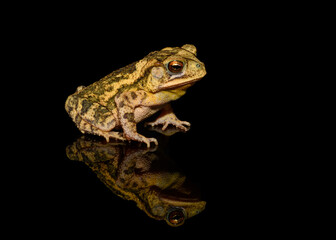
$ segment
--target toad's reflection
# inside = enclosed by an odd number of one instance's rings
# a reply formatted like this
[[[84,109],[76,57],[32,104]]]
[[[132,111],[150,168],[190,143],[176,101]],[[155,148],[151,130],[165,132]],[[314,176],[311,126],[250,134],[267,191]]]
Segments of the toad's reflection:
[[[72,160],[82,161],[92,169],[96,173],[98,178],[117,195],[124,199],[136,201],[138,207],[151,217],[158,220],[165,220],[170,226],[179,226],[183,224],[186,219],[194,216],[202,211],[205,207],[205,202],[200,200],[198,189],[187,180],[185,175],[178,171],[172,161],[163,155],[159,148],[157,151],[139,148],[122,143],[110,143],[87,136],[82,136],[75,142],[66,149],[68,158]]]

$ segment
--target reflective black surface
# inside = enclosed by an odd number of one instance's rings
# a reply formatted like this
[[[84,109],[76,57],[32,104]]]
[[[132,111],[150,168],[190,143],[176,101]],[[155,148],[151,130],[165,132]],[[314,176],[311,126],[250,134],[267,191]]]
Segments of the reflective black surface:
[[[126,233],[135,236],[140,232],[171,234],[179,233],[196,236],[200,233],[217,232],[221,229],[231,232],[240,231],[242,226],[247,229],[257,221],[264,222],[264,206],[268,206],[268,200],[270,196],[264,197],[270,189],[265,187],[264,179],[259,177],[260,171],[264,168],[258,160],[247,157],[254,152],[248,148],[240,149],[236,144],[225,140],[205,140],[209,135],[202,132],[204,127],[194,124],[187,133],[177,133],[171,136],[165,136],[157,132],[149,131],[140,124],[138,130],[143,134],[149,137],[156,137],[159,141],[159,148],[155,151],[147,151],[143,145],[135,143],[123,143],[107,150],[118,160],[105,159],[101,162],[96,163],[82,155],[81,161],[76,160],[69,160],[69,148],[78,142],[83,136],[76,128],[64,112],[64,139],[56,138],[38,144],[34,143],[32,151],[34,158],[23,163],[20,167],[24,172],[24,176],[29,175],[19,184],[25,186],[20,193],[25,201],[20,201],[21,221],[32,223],[52,232],[69,232],[83,234],[87,232],[95,235],[97,231],[104,235],[109,234]],[[111,191],[113,187],[99,170],[105,164],[105,160],[116,163],[117,169],[128,169],[119,173],[131,182],[140,181],[142,177],[147,181],[160,180],[161,189],[156,188],[159,184],[151,182],[147,187],[156,189],[162,198],[176,197],[188,201],[203,200],[206,204],[205,209],[195,216],[187,219],[184,211],[179,204],[175,209],[171,204],[161,221],[155,220],[149,211],[138,206],[146,206],[146,195],[141,195],[138,202],[132,199],[126,202],[123,198],[125,194],[116,194]],[[139,154],[145,160],[141,162],[154,163],[136,167],[134,158],[124,158],[128,155]],[[170,185],[162,185],[162,177],[179,180],[182,176],[183,181]],[[92,147],[92,142],[88,141],[89,146],[82,146],[87,155],[98,156]],[[165,220],[174,224],[184,223],[179,228],[173,228],[167,224]],[[139,189],[130,186],[127,190],[133,193]],[[166,159],[163,164],[156,164],[160,159]],[[134,176],[128,176],[124,173],[139,173]],[[102,139],[98,138],[96,143],[101,144]],[[130,165],[121,166],[128,160]],[[105,146],[99,150],[106,151]],[[119,156],[116,152],[123,152]],[[272,212],[273,206],[268,211]],[[110,168],[108,173],[113,172]],[[141,176],[142,171],[146,174]],[[152,169],[155,174],[151,174]],[[22,189],[17,187],[12,189]]]
[[[165,144],[161,143],[159,147],[156,146],[152,149],[148,149],[140,144],[133,144],[121,142],[108,142],[101,138],[89,136],[82,136],[66,148],[67,157],[71,160],[85,163],[112,192],[123,199],[134,201],[139,209],[143,211],[150,217],[157,220],[165,220],[169,226],[180,226],[188,219],[198,214],[204,210],[206,202],[201,200],[198,188],[192,184],[178,168],[175,163],[164,154]]]

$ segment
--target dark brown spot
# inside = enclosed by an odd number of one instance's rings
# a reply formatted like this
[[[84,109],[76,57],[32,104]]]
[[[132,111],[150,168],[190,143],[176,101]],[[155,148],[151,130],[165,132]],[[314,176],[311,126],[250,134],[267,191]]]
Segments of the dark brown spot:
[[[142,97],[141,100],[141,101],[145,99],[147,97],[147,93],[145,92],[144,92]]]
[[[135,92],[131,92],[131,96],[133,100],[137,97],[137,94]]]
[[[121,101],[119,104],[119,108],[125,107],[123,106],[125,105],[124,101]]]
[[[126,94],[124,97],[125,101],[129,102],[128,96]]]
[[[105,90],[108,91],[113,91],[114,88],[112,84],[111,83],[108,87],[107,86]]]
[[[132,113],[125,113],[123,116],[124,119],[128,119],[130,122],[134,122],[134,114]]]
[[[93,103],[87,100],[85,98],[82,102],[81,116],[82,115],[83,115],[88,111],[92,104]]]

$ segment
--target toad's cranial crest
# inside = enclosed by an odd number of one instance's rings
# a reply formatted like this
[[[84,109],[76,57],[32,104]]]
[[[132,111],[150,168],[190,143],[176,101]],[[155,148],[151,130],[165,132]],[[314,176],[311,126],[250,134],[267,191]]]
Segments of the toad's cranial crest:
[[[135,62],[115,71],[96,82],[86,87],[82,86],[78,87],[76,92],[68,97],[65,104],[65,108],[69,115],[82,133],[86,133],[98,135],[104,137],[108,142],[110,138],[122,140],[131,140],[143,142],[149,147],[151,142],[158,144],[156,138],[147,138],[137,132],[136,124],[161,110],[159,117],[153,122],[147,124],[151,126],[162,125],[165,127],[169,124],[173,125],[185,132],[190,124],[185,121],[180,121],[174,114],[170,105],[170,101],[176,100],[185,94],[188,87],[192,86],[196,82],[205,76],[206,72],[204,64],[196,58],[196,47],[190,44],[186,44],[181,47],[168,47],[161,50],[152,52],[138,62]]]

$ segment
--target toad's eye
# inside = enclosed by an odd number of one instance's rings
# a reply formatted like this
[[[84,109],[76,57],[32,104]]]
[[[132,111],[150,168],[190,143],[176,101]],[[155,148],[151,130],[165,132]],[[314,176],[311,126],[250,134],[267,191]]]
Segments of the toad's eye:
[[[174,60],[168,63],[168,70],[172,73],[178,73],[182,72],[184,66],[183,62],[176,60]]]
[[[177,209],[172,209],[168,212],[166,220],[169,225],[172,226],[179,226],[183,224],[185,220],[185,214],[183,210],[181,209],[175,208]]]

